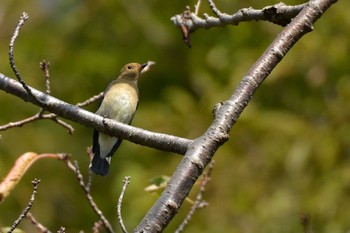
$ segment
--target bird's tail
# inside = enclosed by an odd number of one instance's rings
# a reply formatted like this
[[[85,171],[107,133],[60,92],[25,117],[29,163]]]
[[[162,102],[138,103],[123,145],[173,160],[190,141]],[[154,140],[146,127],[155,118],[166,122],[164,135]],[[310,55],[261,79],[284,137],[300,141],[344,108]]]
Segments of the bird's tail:
[[[107,176],[109,173],[109,169],[110,165],[111,157],[102,158],[98,155],[94,155],[94,156],[91,162],[90,163],[89,167],[92,172],[98,175],[105,176]]]

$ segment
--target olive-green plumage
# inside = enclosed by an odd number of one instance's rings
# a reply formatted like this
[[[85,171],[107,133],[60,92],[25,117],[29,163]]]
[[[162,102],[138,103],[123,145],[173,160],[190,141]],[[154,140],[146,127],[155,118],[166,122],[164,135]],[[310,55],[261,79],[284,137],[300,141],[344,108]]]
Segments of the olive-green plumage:
[[[137,109],[139,96],[137,82],[143,68],[147,67],[147,64],[129,63],[122,68],[118,78],[110,83],[106,89],[102,100],[96,114],[127,124],[130,124]],[[109,169],[111,158],[123,140],[109,136],[94,130],[93,137],[93,147],[92,149],[94,156],[90,164],[90,170],[96,174],[104,176],[109,174]]]

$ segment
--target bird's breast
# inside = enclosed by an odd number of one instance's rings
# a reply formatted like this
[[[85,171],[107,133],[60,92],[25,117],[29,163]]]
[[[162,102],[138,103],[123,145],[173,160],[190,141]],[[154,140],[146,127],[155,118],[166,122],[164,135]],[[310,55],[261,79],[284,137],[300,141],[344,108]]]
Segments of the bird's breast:
[[[97,114],[125,123],[130,123],[136,110],[138,102],[138,88],[127,83],[119,83],[108,90],[104,97],[104,99]]]

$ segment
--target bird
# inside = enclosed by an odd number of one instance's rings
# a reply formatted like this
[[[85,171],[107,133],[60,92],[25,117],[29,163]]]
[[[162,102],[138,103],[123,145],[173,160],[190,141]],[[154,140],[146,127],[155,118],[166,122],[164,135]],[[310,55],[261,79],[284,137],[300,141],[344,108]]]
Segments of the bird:
[[[117,79],[114,80],[109,84],[105,90],[96,114],[106,118],[113,119],[122,123],[130,124],[138,107],[139,93],[137,82],[143,70],[148,64],[129,63],[122,68]],[[89,167],[92,172],[98,175],[105,176],[109,174],[111,158],[121,144],[122,140],[102,133],[95,129],[93,133],[93,142],[92,149],[93,157],[90,163]]]

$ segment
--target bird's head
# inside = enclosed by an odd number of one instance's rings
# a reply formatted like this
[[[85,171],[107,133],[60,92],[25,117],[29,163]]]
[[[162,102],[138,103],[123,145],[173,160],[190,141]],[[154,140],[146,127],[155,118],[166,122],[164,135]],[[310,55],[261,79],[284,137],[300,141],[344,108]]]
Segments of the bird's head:
[[[123,78],[131,80],[136,80],[138,79],[140,75],[142,70],[147,66],[147,64],[129,63],[130,64],[126,64],[121,70],[120,73],[119,78]]]

